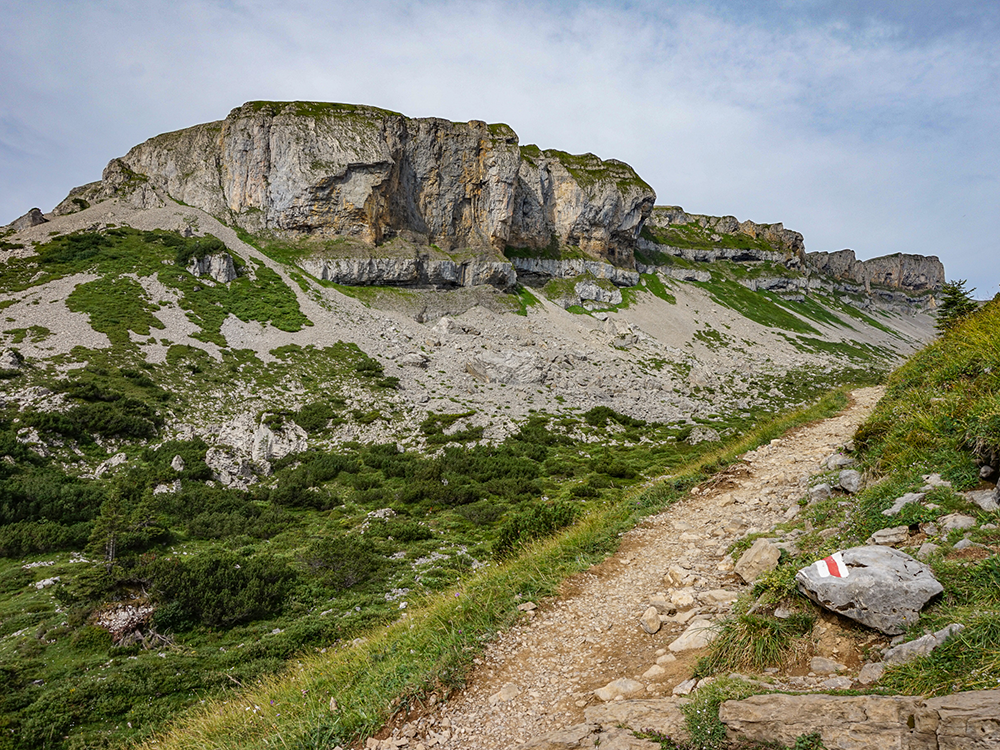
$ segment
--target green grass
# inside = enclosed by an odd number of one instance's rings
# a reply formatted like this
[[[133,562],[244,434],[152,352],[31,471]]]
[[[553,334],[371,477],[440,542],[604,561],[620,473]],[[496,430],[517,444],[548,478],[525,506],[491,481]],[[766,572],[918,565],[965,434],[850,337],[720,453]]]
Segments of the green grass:
[[[766,296],[748,289],[737,282],[726,279],[714,280],[710,282],[692,282],[703,289],[719,303],[764,326],[799,333],[819,334],[818,330]]]

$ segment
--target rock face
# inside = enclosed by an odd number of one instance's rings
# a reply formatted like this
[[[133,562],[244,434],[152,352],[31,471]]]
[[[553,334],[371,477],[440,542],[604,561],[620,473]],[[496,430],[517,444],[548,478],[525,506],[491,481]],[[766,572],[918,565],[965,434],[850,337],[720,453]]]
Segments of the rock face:
[[[844,550],[833,564],[828,563],[830,557],[799,570],[795,580],[801,592],[823,607],[891,635],[902,634],[910,624],[916,621],[923,606],[943,589],[928,567],[906,554],[885,546],[863,546]]]
[[[198,258],[192,258],[187,269],[193,276],[206,276],[220,283],[228,283],[236,279],[238,275],[232,257],[227,253],[217,253]]]
[[[591,256],[630,266],[636,240],[656,196],[626,163],[519,146],[517,135],[506,125],[478,122],[456,123],[434,118],[414,119],[374,107],[304,102],[249,102],[218,121],[155,137],[110,163],[100,183],[79,189],[74,197],[84,201],[127,195],[144,205],[169,197],[228,220],[248,231],[275,230],[324,237],[351,237],[373,247],[406,232],[446,252],[464,248],[502,250],[509,245],[536,248],[572,244]]]
[[[358,286],[374,285],[456,287],[467,287],[487,284],[502,289],[509,289],[516,284],[517,276],[510,262],[486,259],[475,259],[458,262],[451,260],[434,260],[421,253],[414,253],[413,257],[405,258],[369,257],[365,258],[306,259],[298,262],[302,268],[317,278],[340,284]]]
[[[895,254],[864,261],[858,261],[853,250],[847,249],[831,253],[823,252],[806,253],[806,261],[809,266],[827,275],[857,282],[870,292],[872,284],[915,292],[941,290],[945,280],[944,266],[936,256],[925,256],[910,254]]]
[[[967,692],[924,700],[918,697],[899,696],[757,695],[741,701],[726,701],[720,707],[719,715],[730,738],[758,742],[777,742],[791,747],[800,735],[820,733],[824,747],[830,750],[867,750],[872,747],[890,750],[946,750],[999,748],[1000,744],[1000,690]]]

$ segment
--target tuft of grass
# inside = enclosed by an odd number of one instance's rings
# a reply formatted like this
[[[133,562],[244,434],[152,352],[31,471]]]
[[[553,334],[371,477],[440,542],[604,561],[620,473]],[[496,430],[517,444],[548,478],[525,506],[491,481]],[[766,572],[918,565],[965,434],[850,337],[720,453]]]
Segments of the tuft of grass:
[[[722,672],[748,670],[759,672],[768,667],[782,667],[786,662],[790,652],[790,645],[793,639],[808,634],[811,630],[815,621],[813,616],[803,613],[796,613],[785,619],[747,614],[738,615],[721,623],[717,638],[712,642],[710,653],[699,661],[696,670],[696,676],[705,676]]]

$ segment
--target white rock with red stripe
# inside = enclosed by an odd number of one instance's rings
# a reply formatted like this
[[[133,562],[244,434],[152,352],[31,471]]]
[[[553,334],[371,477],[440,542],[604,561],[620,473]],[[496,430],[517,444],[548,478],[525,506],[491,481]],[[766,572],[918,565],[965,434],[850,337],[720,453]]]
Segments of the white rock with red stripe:
[[[912,557],[892,548],[883,546],[861,546],[838,552],[801,569],[796,575],[796,583],[801,591],[820,606],[891,635],[903,633],[908,626],[917,620],[921,609],[933,597],[942,592],[943,588],[928,567]]]

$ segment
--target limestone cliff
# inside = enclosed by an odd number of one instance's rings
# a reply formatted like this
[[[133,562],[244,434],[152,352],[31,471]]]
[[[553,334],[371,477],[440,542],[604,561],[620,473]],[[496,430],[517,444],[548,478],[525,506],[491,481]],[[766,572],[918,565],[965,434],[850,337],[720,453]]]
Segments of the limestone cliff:
[[[741,238],[760,241],[755,243],[745,241],[734,243],[743,245],[748,249],[752,249],[755,244],[767,244],[772,249],[790,256],[801,258],[804,252],[804,239],[801,233],[791,230],[785,229],[782,223],[761,224],[748,220],[741,222],[734,216],[724,216],[720,217],[688,213],[678,206],[656,206],[650,217],[649,223],[652,228],[707,235],[708,240],[720,243],[726,238]]]
[[[944,266],[937,257],[898,253],[863,261],[857,259],[853,250],[846,249],[831,253],[824,252],[808,253],[806,257],[807,264],[820,272],[839,279],[850,280],[862,285],[869,293],[873,285],[914,292],[939,291],[945,282]]]
[[[346,235],[375,247],[402,233],[442,250],[483,250],[498,255],[509,245],[533,248],[571,245],[596,258],[631,266],[635,243],[654,202],[654,193],[627,164],[518,146],[518,136],[507,125],[480,122],[456,123],[434,118],[415,119],[374,107],[302,102],[250,102],[232,111],[226,119],[151,138],[110,163],[101,182],[76,190],[59,208],[69,213],[75,204],[116,196],[146,207],[168,198],[199,208],[251,232],[267,230],[323,237]]]

